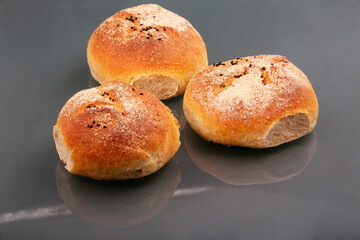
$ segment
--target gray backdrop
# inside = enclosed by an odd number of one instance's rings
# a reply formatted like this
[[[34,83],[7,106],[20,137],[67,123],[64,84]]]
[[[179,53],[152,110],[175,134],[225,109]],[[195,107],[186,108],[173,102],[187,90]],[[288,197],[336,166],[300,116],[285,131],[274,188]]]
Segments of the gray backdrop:
[[[20,1],[0,0],[0,228],[0,239],[243,239],[360,239],[360,174],[359,144],[360,36],[360,1],[351,0],[337,1],[153,1],[189,20],[202,36],[207,46],[209,63],[258,54],[283,54],[307,74],[317,95],[320,108],[318,123],[313,133],[296,141],[273,149],[257,150],[230,148],[208,143],[197,136],[186,123],[182,111],[182,96],[164,102],[180,120],[182,146],[171,162],[157,173],[143,179],[112,183],[104,183],[68,174],[59,161],[52,137],[52,128],[63,105],[77,91],[96,85],[90,75],[86,60],[86,46],[91,33],[101,22],[119,10],[143,3],[139,1],[39,1]]]

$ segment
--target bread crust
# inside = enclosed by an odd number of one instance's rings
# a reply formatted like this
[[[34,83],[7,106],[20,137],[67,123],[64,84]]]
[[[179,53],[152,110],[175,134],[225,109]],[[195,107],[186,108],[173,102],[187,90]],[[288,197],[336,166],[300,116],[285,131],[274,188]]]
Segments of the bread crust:
[[[190,125],[196,132],[206,140],[230,146],[234,145],[255,148],[262,148],[276,146],[310,133],[316,124],[318,113],[318,104],[315,93],[310,82],[304,73],[283,56],[275,55],[260,55],[240,58],[218,63],[208,67],[199,73],[190,81],[184,96],[184,114]]]
[[[145,4],[123,10],[115,14],[103,22],[94,32],[89,41],[87,49],[87,57],[89,66],[92,74],[95,79],[102,84],[109,81],[119,81],[131,84],[135,84],[137,80],[152,77],[166,78],[166,81],[176,83],[176,88],[171,89],[169,94],[162,95],[150,88],[148,89],[160,99],[165,99],[179,95],[184,92],[188,82],[195,74],[208,65],[207,54],[205,45],[200,35],[187,20],[155,4]],[[174,87],[170,84],[169,88]]]
[[[69,172],[80,175],[102,180],[116,180],[142,177],[150,174],[161,168],[176,152],[180,146],[178,122],[169,109],[153,95],[128,84],[117,82],[110,82],[98,87],[80,91],[70,98],[61,111],[54,129],[54,138],[61,160],[66,164]],[[58,139],[61,132],[62,141]],[[59,151],[65,147],[66,151]],[[65,156],[71,156],[70,160]]]

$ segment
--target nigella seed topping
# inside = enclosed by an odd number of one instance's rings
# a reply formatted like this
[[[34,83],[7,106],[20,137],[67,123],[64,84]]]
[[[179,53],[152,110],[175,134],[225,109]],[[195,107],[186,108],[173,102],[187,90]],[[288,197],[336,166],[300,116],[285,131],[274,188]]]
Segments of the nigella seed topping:
[[[100,126],[100,124],[97,124],[97,126]]]
[[[111,100],[114,102],[114,99]]]
[[[126,16],[126,20],[128,20],[132,22],[133,24],[135,20],[132,15],[131,17],[130,15],[130,18],[127,18]]]
[[[133,89],[132,87],[132,91],[135,91],[134,87]]]
[[[89,128],[93,128],[92,124],[91,126],[90,124]]]
[[[94,124],[97,122],[93,121],[93,125]]]
[[[248,61],[248,59],[245,60]]]
[[[143,95],[143,93],[138,93],[141,95]]]
[[[239,60],[241,58],[236,58],[236,60]]]
[[[166,28],[163,28],[164,31],[166,31]]]
[[[249,64],[249,67],[252,67],[252,64]]]
[[[271,65],[274,65],[272,62]]]
[[[146,39],[149,39],[151,37],[146,37]]]
[[[230,65],[237,65],[238,61],[234,62],[234,61],[229,62],[232,64]]]
[[[103,126],[103,128],[108,128],[105,126]]]
[[[118,28],[120,24],[117,24],[117,26]]]
[[[143,26],[143,24],[140,24],[140,26]]]
[[[90,126],[91,125],[87,125],[88,129]]]
[[[87,108],[91,108],[90,104],[88,107],[87,105]]]
[[[263,67],[262,70],[265,70],[267,68]]]
[[[159,41],[161,41],[161,38],[156,39]]]
[[[219,74],[219,76],[223,76],[225,74]]]

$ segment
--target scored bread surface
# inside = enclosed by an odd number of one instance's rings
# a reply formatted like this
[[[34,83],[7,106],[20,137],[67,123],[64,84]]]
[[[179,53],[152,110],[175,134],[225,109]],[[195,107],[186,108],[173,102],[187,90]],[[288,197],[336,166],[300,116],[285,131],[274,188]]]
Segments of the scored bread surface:
[[[133,86],[118,82],[111,82],[97,87],[81,91],[74,95],[65,105],[61,111],[56,125],[54,129],[54,137],[61,160],[67,164],[67,168],[71,173],[103,180],[113,180],[142,177],[154,172],[163,166],[173,156],[180,146],[178,124],[168,108],[154,96]]]
[[[310,132],[316,124],[318,112],[318,105],[316,96],[309,81],[304,73],[284,57],[277,55],[263,55],[250,57],[239,58],[225,62],[216,63],[197,74],[190,82],[184,96],[184,113],[191,127],[207,140],[229,145],[234,145],[258,148],[274,146],[293,140]]]
[[[183,93],[190,78],[194,76],[197,72],[208,65],[206,49],[205,45],[200,35],[192,26],[188,21],[178,15],[155,4],[145,4],[123,10],[110,17],[106,20],[95,30],[90,39],[88,44],[87,53],[88,61],[92,75],[98,82],[103,83],[110,81],[119,81],[137,85],[142,88],[151,92],[161,99],[166,99]],[[149,78],[149,84],[143,82]],[[162,91],[157,91],[158,88],[163,88]],[[157,88],[151,87],[157,84]]]

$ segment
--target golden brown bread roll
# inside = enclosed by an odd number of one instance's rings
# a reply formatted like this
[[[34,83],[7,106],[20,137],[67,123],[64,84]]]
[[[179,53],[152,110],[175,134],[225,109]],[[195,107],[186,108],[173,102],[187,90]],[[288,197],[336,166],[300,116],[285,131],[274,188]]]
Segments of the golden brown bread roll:
[[[276,146],[293,140],[310,133],[316,124],[318,113],[318,102],[310,82],[304,73],[282,56],[274,55],[262,55],[258,56],[240,58],[225,62],[221,62],[208,67],[199,73],[190,81],[184,96],[184,114],[191,127],[206,140],[230,146],[234,145],[255,148],[263,148]]]
[[[96,80],[102,84],[111,81],[119,81],[131,84],[148,91],[156,96],[160,99],[167,99],[179,95],[183,93],[189,81],[195,74],[208,65],[207,54],[205,45],[201,37],[188,21],[178,15],[159,6],[154,4],[145,4],[123,10],[115,14],[102,23],[94,32],[89,41],[87,51],[87,58],[91,73]]]
[[[53,131],[56,146],[61,160],[66,164],[66,168],[70,173],[102,180],[117,180],[142,177],[151,174],[159,169],[170,160],[180,146],[178,122],[169,109],[153,95],[128,84],[117,82],[110,82],[98,87],[80,91],[70,98],[61,111]]]

